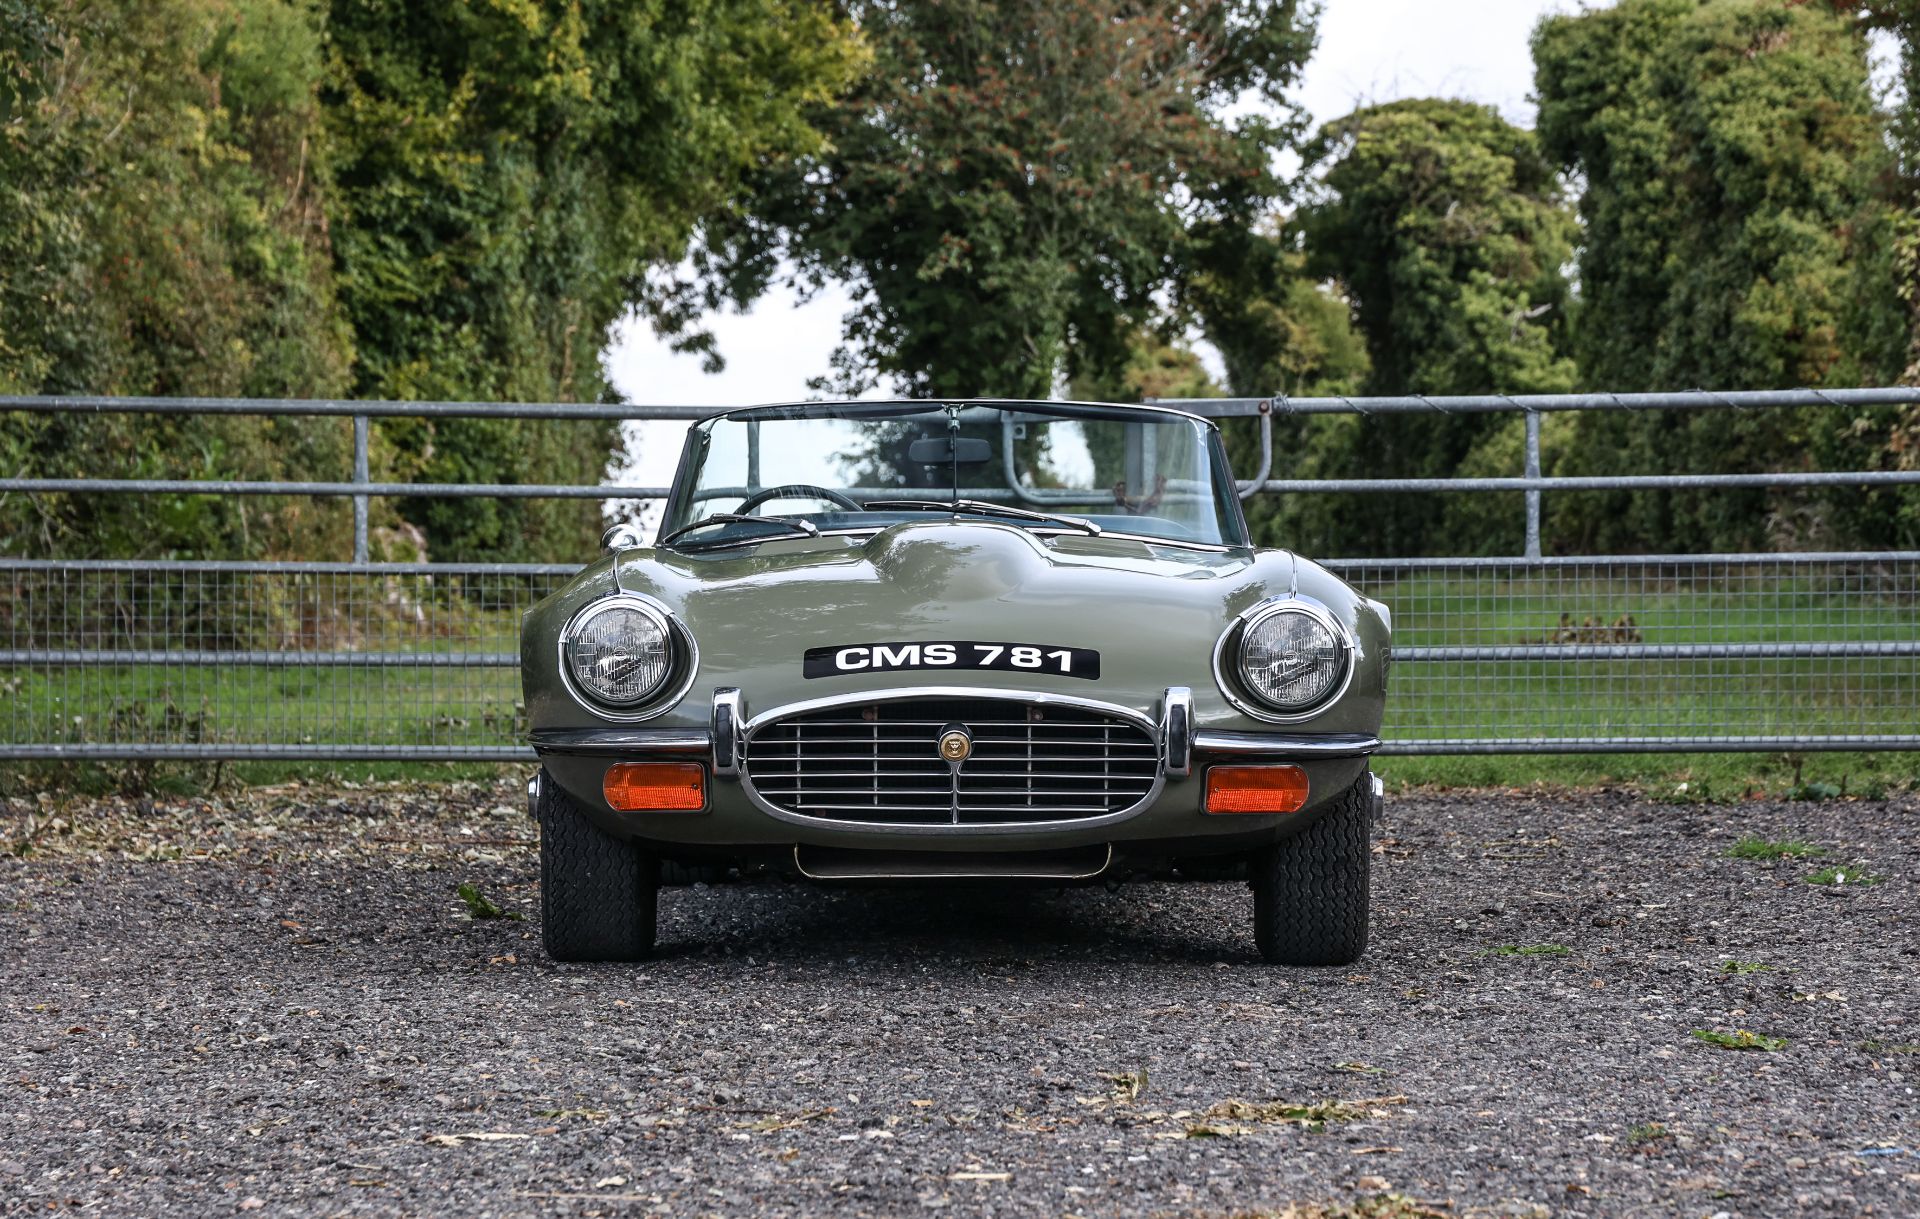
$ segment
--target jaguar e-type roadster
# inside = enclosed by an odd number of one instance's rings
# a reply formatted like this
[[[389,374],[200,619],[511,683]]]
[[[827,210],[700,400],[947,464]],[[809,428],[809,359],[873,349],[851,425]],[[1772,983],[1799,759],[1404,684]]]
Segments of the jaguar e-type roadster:
[[[771,406],[720,413],[691,427],[656,540],[648,547],[627,524],[609,530],[606,554],[528,612],[521,656],[531,742],[543,763],[528,792],[541,832],[543,942],[555,959],[634,960],[653,948],[658,887],[688,878],[778,875],[826,883],[1076,883],[1143,877],[1251,882],[1256,946],[1273,963],[1338,966],[1356,959],[1367,944],[1370,830],[1382,796],[1367,759],[1378,746],[1388,664],[1389,612],[1319,566],[1286,551],[1252,548],[1218,429],[1197,416],[1155,407],[1013,401],[894,401]]]

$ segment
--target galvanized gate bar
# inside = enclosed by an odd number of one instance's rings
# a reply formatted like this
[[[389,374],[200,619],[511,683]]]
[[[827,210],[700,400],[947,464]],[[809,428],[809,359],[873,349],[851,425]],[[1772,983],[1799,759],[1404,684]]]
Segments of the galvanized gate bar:
[[[1747,409],[1813,407],[1870,407],[1920,402],[1920,387],[1895,387],[1737,391],[1690,390],[1635,393],[1582,393],[1527,395],[1402,396],[1229,397],[1146,400],[1209,417],[1253,417],[1270,410],[1280,415],[1519,412],[1523,411]],[[44,412],[409,417],[474,417],[597,420],[655,419],[692,421],[712,416],[727,408],[697,405],[639,405],[619,403],[529,402],[525,403],[330,399],[269,399],[71,395],[0,395],[0,409]]]
[[[383,652],[274,650],[28,649],[0,649],[0,665],[42,665],[63,667],[97,665],[156,666],[221,666],[404,668],[518,668],[521,659],[517,652]]]
[[[472,484],[266,481],[162,479],[54,478],[0,478],[0,493],[125,494],[179,494],[281,496],[353,497],[357,504],[371,497],[446,498],[660,499],[669,496],[671,488],[655,486],[544,484]]]
[[[1267,405],[1278,415],[1343,414],[1383,414],[1543,412],[1606,410],[1627,411],[1833,407],[1873,407],[1920,402],[1920,387],[1893,387],[1735,391],[1692,390],[1636,393],[1496,394],[1448,396],[1401,395],[1397,396],[1241,397],[1147,399],[1150,404],[1167,406],[1210,417],[1242,417],[1260,414]]]
[[[412,418],[444,417],[622,421],[640,419],[696,421],[719,413],[722,408],[693,405],[635,405],[615,403],[538,403],[327,399],[273,399],[60,395],[0,395],[0,411],[14,410],[59,413],[144,413],[167,414]]]

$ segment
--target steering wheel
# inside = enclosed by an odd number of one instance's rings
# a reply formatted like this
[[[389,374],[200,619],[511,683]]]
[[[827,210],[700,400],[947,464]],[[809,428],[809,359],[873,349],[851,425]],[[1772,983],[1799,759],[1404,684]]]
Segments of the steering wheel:
[[[752,514],[753,510],[777,499],[794,498],[811,498],[830,503],[850,511],[864,511],[863,506],[842,492],[810,484],[799,484],[795,483],[765,488],[747,497],[735,510],[742,515]]]

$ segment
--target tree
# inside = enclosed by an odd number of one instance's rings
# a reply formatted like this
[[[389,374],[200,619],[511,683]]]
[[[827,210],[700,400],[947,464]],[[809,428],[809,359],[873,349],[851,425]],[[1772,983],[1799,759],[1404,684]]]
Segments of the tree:
[[[763,167],[823,147],[807,113],[846,86],[861,62],[857,41],[821,0],[541,0],[535,3],[416,4],[408,0],[335,0],[328,25],[331,56],[324,98],[334,162],[331,208],[343,306],[359,342],[355,389],[365,397],[591,401],[607,396],[598,357],[608,326],[629,306],[649,300],[646,272],[681,258],[698,224],[721,221],[749,208],[748,179]],[[422,481],[590,481],[599,479],[618,440],[607,425],[444,420],[389,422],[380,429],[397,475]],[[589,553],[599,511],[590,501],[410,501],[407,509],[445,549],[506,559]]]
[[[1568,348],[1570,289],[1562,270],[1572,257],[1576,226],[1555,172],[1527,131],[1509,124],[1490,108],[1460,101],[1416,99],[1361,110],[1323,128],[1312,151],[1326,172],[1294,222],[1305,249],[1304,285],[1323,280],[1335,284],[1366,347],[1364,392],[1384,395],[1558,392],[1572,387],[1575,373]],[[1483,445],[1519,422],[1494,415],[1397,415],[1299,424],[1300,470],[1330,477],[1439,477],[1451,474]],[[1336,553],[1415,554],[1463,550],[1514,552],[1519,543],[1517,515],[1487,517],[1484,505],[1450,499],[1441,513],[1411,497],[1393,496],[1357,515],[1328,502],[1306,510],[1300,522]]]
[[[1549,154],[1582,182],[1581,323],[1575,342],[1583,383],[1596,389],[1733,388],[1858,384],[1899,366],[1898,329],[1863,321],[1892,307],[1892,286],[1861,277],[1864,236],[1878,222],[1871,203],[1873,178],[1885,168],[1881,122],[1872,105],[1863,36],[1855,23],[1821,7],[1760,0],[1625,0],[1614,7],[1544,20],[1534,35],[1540,137]],[[1853,448],[1831,413],[1773,412],[1582,416],[1565,472],[1762,470],[1805,466]],[[1569,497],[1556,515],[1555,538],[1580,548],[1751,548],[1835,539],[1834,497],[1815,494],[1717,491]],[[1867,418],[1869,433],[1886,422]]]
[[[1321,195],[1299,217],[1311,271],[1341,284],[1372,358],[1367,392],[1438,394],[1556,392],[1571,386],[1575,373],[1566,349],[1569,286],[1561,270],[1572,255],[1576,226],[1552,166],[1541,154],[1530,132],[1507,123],[1490,107],[1443,99],[1414,99],[1361,110],[1324,128],[1316,151],[1328,164]]]
[[[0,386],[11,392],[272,396],[340,394],[346,387],[352,344],[334,306],[312,149],[318,140],[319,37],[303,10],[274,0],[105,0],[76,4],[5,0],[0,19],[0,110]],[[346,468],[347,433],[339,421],[234,417],[50,416],[0,416],[0,453],[9,474],[267,478]],[[0,546],[11,553],[283,555],[344,542],[349,522],[343,505],[227,497],[15,496],[0,507]]]
[[[1248,397],[1316,396],[1360,393],[1370,367],[1365,344],[1353,327],[1347,301],[1307,274],[1296,232],[1271,222],[1255,227],[1216,223],[1196,233],[1195,269],[1181,288],[1181,304],[1221,355],[1231,393]],[[1256,542],[1339,554],[1345,517],[1334,498],[1316,495],[1254,495],[1242,504]],[[1273,477],[1331,477],[1353,440],[1350,420],[1335,416],[1289,417],[1283,414],[1272,422]],[[1236,476],[1251,479],[1260,469],[1259,421],[1238,418],[1221,424]]]
[[[857,36],[821,0],[65,0],[0,0],[0,390],[20,392],[592,401],[607,394],[598,359],[607,327],[629,308],[672,310],[648,288],[648,273],[679,261],[696,229],[751,208],[750,185],[767,167],[822,146],[809,114],[847,86],[863,60]],[[9,473],[345,478],[350,454],[342,420],[0,416],[0,459]],[[330,557],[344,553],[349,519],[343,502],[18,496],[0,502],[0,548],[69,554]],[[616,443],[608,426],[393,420],[376,427],[373,470],[380,481],[598,481]],[[407,502],[436,557],[520,559],[593,552],[597,504],[518,501]]]
[[[1280,189],[1268,162],[1299,130],[1292,119],[1226,116],[1232,103],[1252,96],[1278,112],[1312,45],[1311,21],[1295,0],[852,0],[846,6],[873,52],[873,68],[848,96],[819,115],[831,143],[770,184],[768,225],[730,234],[718,242],[746,293],[764,282],[784,252],[802,283],[850,282],[856,300],[836,362],[835,388],[851,391],[889,380],[912,394],[1046,396],[1062,376],[1109,380],[1126,366],[1134,337],[1161,312],[1155,294],[1182,276],[1193,226],[1209,218],[1253,216]]]
[[[1893,163],[1876,178],[1877,213],[1859,230],[1853,247],[1862,254],[1855,300],[1865,306],[1855,311],[1865,348],[1882,354],[1872,370],[1878,380],[1896,372],[1900,384],[1920,385],[1920,3],[1915,0],[1872,0],[1867,4],[1833,2],[1832,7],[1844,18],[1858,20],[1865,28],[1890,33],[1897,51],[1897,104],[1887,118]],[[1891,545],[1909,546],[1920,536],[1920,494],[1881,491],[1850,500],[1828,501],[1856,536]],[[1856,448],[1869,447],[1878,464],[1893,469],[1920,470],[1920,403],[1859,415],[1848,430]]]

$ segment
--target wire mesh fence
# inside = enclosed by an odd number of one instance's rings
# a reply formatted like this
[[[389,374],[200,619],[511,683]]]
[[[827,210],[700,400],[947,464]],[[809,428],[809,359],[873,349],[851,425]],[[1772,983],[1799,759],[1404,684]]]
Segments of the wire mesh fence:
[[[521,612],[572,574],[571,566],[180,563],[148,564],[0,561],[0,692],[6,708],[0,754],[17,757],[327,757],[495,760],[522,756],[517,627]]]
[[[1332,564],[1345,578],[1394,610],[1394,657],[1386,734],[1392,753],[1616,752],[1920,748],[1920,553],[1896,553],[1467,560],[1379,560]]]
[[[1879,554],[1357,561],[1330,565],[1394,611],[1395,646],[1386,732],[1391,753],[1662,751],[1752,749],[1920,748],[1920,552]],[[516,640],[520,613],[570,575],[570,566],[0,562],[1,757],[296,757],[515,760],[525,758]]]
[[[1542,558],[1538,550],[1541,495],[1595,486],[1914,485],[1920,471],[1799,472],[1586,479],[1541,477],[1537,425],[1529,427],[1525,478],[1372,481],[1272,479],[1275,414],[1519,411],[1534,425],[1542,412],[1573,410],[1691,410],[1880,405],[1914,401],[1914,389],[1453,398],[1195,400],[1165,403],[1214,417],[1259,417],[1262,456],[1241,493],[1525,492],[1527,556],[1490,559],[1367,559],[1328,564],[1394,612],[1395,644],[1386,751],[1401,753],[1618,752],[1766,749],[1920,749],[1920,552]],[[389,496],[657,499],[664,487],[374,484],[367,473],[368,419],[395,416],[688,420],[711,412],[676,406],[0,397],[0,410],[349,416],[355,420],[352,480],[308,483],[0,477],[0,493],[296,495],[352,499],[355,509],[354,562],[284,563],[0,560],[0,758],[290,758],[516,761],[533,757],[524,745],[517,654],[519,616],[576,570],[573,565],[368,563],[367,500]]]

